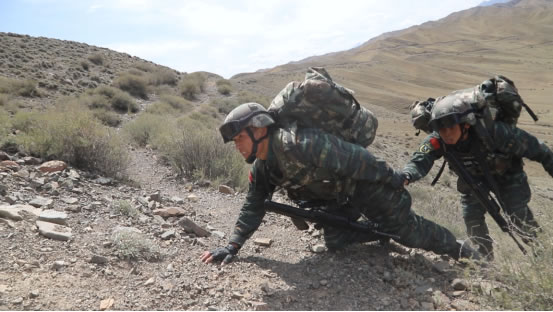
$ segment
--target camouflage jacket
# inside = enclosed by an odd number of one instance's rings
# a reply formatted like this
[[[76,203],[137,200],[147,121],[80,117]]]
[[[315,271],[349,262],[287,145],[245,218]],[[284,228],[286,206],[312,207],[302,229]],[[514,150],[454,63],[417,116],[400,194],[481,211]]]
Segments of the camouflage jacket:
[[[494,152],[487,150],[473,131],[469,131],[469,138],[465,141],[461,142],[454,146],[446,146],[463,163],[473,178],[484,180],[483,171],[473,149],[478,147],[485,157],[492,174],[499,181],[508,180],[508,176],[522,171],[522,157],[540,162],[548,173],[553,177],[553,153],[545,144],[532,135],[521,129],[513,127],[501,122],[495,122],[491,135],[494,146]],[[419,148],[413,155],[409,163],[404,167],[403,172],[409,174],[412,182],[420,179],[428,173],[436,160],[443,156],[443,147],[438,134],[433,132],[425,138]],[[458,190],[462,191],[458,184]]]
[[[242,245],[260,225],[265,213],[263,205],[265,199],[269,198],[277,186],[283,187],[291,199],[298,200],[334,200],[343,195],[352,195],[358,180],[386,183],[390,181],[394,172],[384,161],[376,157],[359,145],[349,143],[317,129],[297,129],[287,130],[278,128],[273,130],[269,138],[269,150],[266,160],[257,159],[252,166],[249,177],[250,181],[248,194],[243,205],[232,235],[229,241]]]

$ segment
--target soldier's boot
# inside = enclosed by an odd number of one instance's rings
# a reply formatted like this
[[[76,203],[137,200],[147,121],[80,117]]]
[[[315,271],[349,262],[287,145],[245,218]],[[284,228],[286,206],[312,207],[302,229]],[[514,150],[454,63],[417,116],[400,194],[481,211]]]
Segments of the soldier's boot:
[[[478,220],[476,221],[470,221],[466,222],[467,232],[469,236],[470,240],[477,248],[478,252],[482,255],[485,260],[490,261],[494,260],[493,246],[493,242],[490,236],[486,223],[483,221]]]
[[[360,243],[376,241],[380,241],[387,238],[377,234],[373,233],[367,233],[345,230],[347,229],[342,229],[325,226],[323,228],[323,236],[326,246],[329,251],[336,251],[344,248],[352,244],[356,243]]]
[[[465,241],[461,240],[457,240],[456,243],[456,248],[452,251],[448,253],[448,255],[456,260],[458,260],[462,258],[465,259],[469,259],[473,260],[478,261],[482,260],[482,256],[481,253],[469,246]]]

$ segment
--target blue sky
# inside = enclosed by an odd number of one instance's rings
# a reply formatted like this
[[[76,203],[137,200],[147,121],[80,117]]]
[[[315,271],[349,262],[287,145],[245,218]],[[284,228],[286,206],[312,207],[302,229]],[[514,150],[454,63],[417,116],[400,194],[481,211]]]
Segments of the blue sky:
[[[192,72],[202,70],[219,74],[227,78],[238,73],[249,72],[272,67],[312,56],[349,49],[385,32],[397,30],[444,17],[452,13],[478,5],[483,0],[333,0],[234,0],[221,1],[209,0],[54,0],[0,0],[0,31],[76,41],[124,52],[185,72]]]

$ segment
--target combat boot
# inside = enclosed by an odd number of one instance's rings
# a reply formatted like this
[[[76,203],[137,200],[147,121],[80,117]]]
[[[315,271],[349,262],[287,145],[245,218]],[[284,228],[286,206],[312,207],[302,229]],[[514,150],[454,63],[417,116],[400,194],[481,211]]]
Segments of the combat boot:
[[[494,261],[493,245],[493,241],[489,235],[489,232],[486,224],[482,221],[476,220],[477,221],[466,222],[467,232],[470,238],[470,240],[477,248],[479,253],[484,257],[486,261]]]
[[[461,258],[465,259],[469,259],[477,261],[481,261],[482,257],[482,256],[479,252],[468,245],[465,241],[461,240],[457,240],[456,243],[456,248],[451,252],[447,254],[456,260],[462,259]]]

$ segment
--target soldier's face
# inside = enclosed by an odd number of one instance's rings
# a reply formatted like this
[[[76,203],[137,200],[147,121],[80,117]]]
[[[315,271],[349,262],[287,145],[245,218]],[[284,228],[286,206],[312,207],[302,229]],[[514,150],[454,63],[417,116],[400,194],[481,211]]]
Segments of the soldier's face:
[[[442,139],[445,143],[449,145],[453,145],[457,143],[460,140],[462,133],[460,124],[455,124],[454,126],[447,128],[442,128],[439,130],[439,134]]]
[[[245,129],[233,138],[234,143],[236,148],[245,159],[248,158],[252,150],[253,144],[252,140],[251,139]]]

